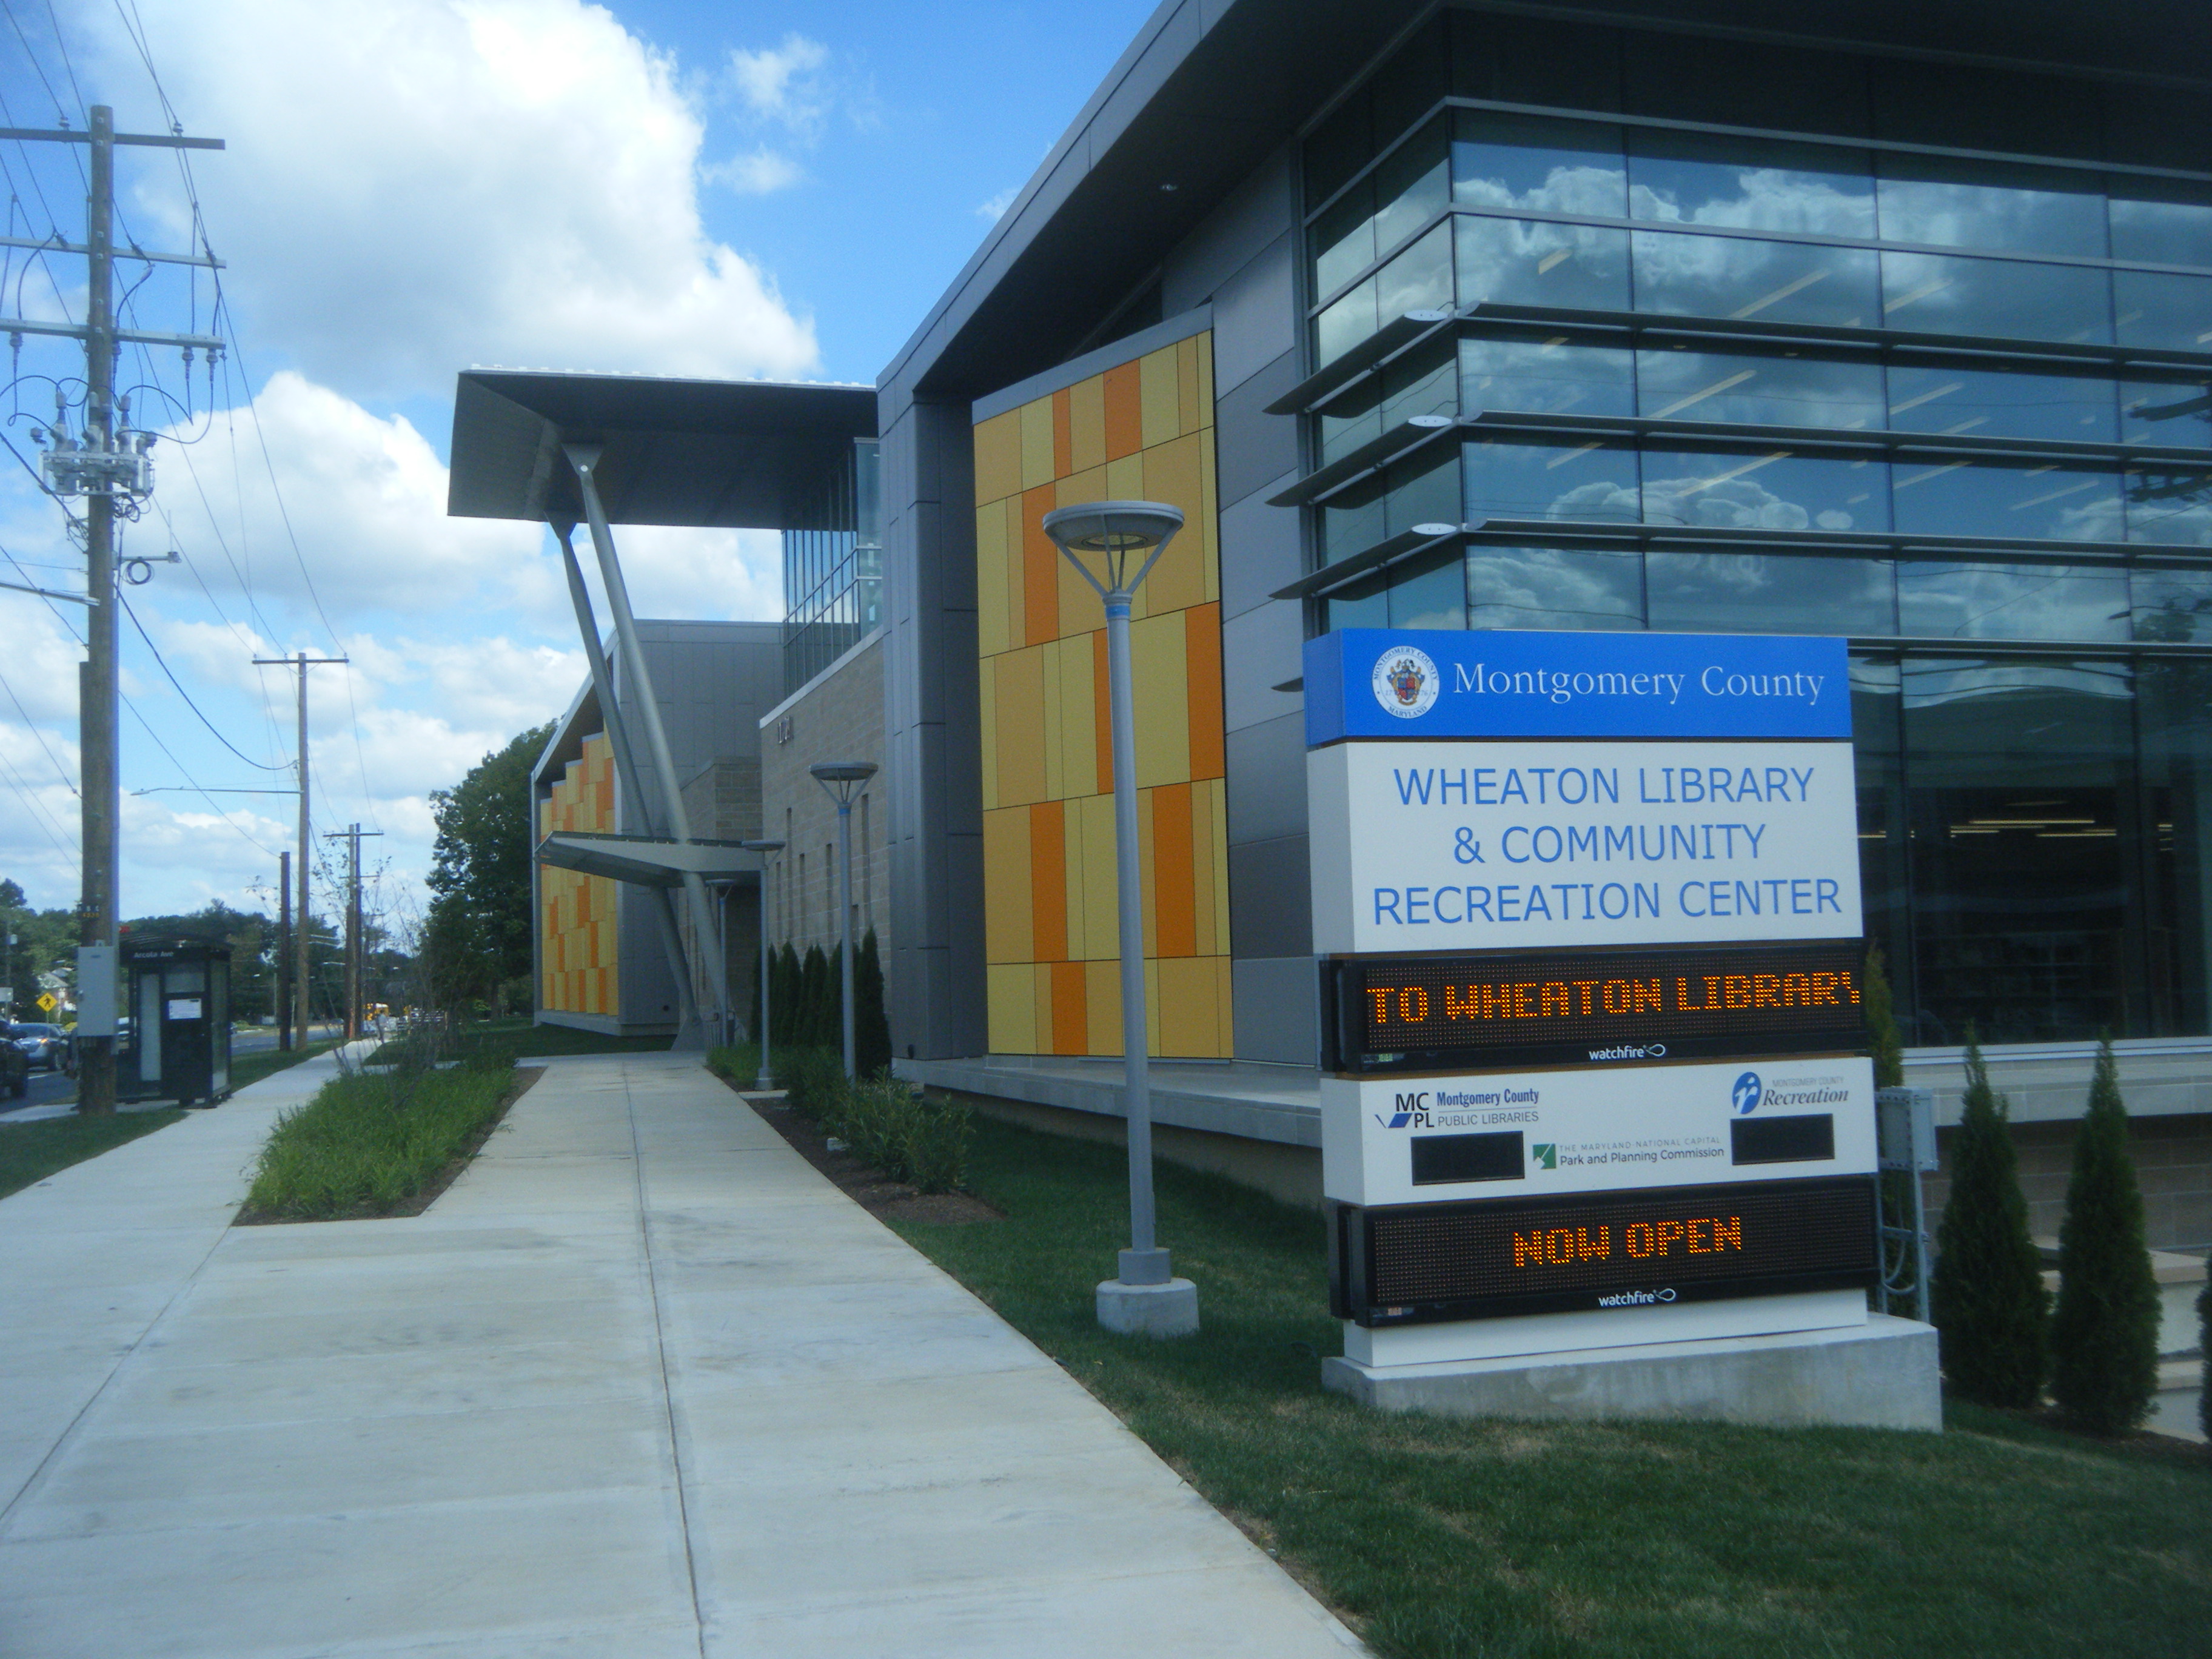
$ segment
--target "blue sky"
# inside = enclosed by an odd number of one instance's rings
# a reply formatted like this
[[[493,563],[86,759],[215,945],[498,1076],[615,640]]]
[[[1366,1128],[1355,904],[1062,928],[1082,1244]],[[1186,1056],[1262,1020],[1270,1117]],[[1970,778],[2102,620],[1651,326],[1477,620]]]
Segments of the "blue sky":
[[[1152,11],[1136,0],[1054,4],[584,5],[577,0],[60,0],[0,37],[4,119],[27,127],[108,101],[125,131],[166,125],[154,76],[186,130],[231,143],[192,164],[204,232],[220,257],[237,346],[209,386],[197,362],[188,414],[175,352],[124,366],[140,382],[138,422],[159,432],[156,495],[122,551],[182,556],[131,592],[124,647],[124,914],[267,902],[276,849],[291,845],[289,799],[220,792],[289,782],[290,683],[250,659],[302,649],[353,659],[313,682],[315,828],[380,827],[373,903],[401,925],[419,906],[432,832],[427,798],[518,730],[560,713],[583,671],[547,538],[525,526],[451,521],[442,513],[453,374],[471,364],[867,382],[906,338]],[[0,866],[43,908],[76,898],[76,606],[0,592]],[[775,538],[750,532],[631,532],[623,540],[641,614],[755,618],[779,614]],[[82,568],[58,507],[0,453],[0,580],[82,588]],[[0,145],[19,234],[82,234],[79,152],[62,146]],[[139,150],[118,164],[124,221],[148,248],[189,245],[194,213],[171,157]],[[0,417],[19,453],[82,358],[31,337]],[[9,256],[9,314],[82,316],[82,261]],[[208,290],[167,270],[135,295],[136,324],[152,331],[206,327]]]

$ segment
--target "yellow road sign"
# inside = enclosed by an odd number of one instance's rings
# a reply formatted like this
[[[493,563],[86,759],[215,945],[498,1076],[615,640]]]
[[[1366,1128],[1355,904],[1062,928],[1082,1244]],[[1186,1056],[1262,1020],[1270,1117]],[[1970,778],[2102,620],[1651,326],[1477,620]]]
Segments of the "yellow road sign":
[[[37,1000],[37,1006],[42,1012],[52,1013],[59,1006],[56,998],[50,993],[42,993]]]

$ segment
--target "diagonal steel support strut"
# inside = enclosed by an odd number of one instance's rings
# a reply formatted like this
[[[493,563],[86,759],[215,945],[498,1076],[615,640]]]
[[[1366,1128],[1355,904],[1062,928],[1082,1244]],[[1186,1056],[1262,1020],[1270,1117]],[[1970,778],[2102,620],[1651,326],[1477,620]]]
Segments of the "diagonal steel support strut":
[[[692,835],[647,665],[639,643],[625,582],[594,477],[603,447],[588,444],[565,444],[562,448],[577,477],[618,642],[629,662],[638,694],[639,714],[660,789],[671,837],[679,842],[690,842]],[[702,876],[687,871],[682,878],[696,935],[708,968],[712,996],[712,1028],[718,1032],[725,1027],[727,1009],[726,972],[715,914]],[[696,1046],[705,1047],[705,1032],[700,1033]]]
[[[611,672],[603,649],[592,606],[573,545],[574,523],[550,524],[561,544],[568,586],[609,743],[629,799],[636,802],[648,833],[653,830],[653,816],[616,696]],[[703,1046],[696,1000],[670,890],[657,886],[647,889],[656,926],[678,994],[679,1020],[675,1048],[686,1050]]]

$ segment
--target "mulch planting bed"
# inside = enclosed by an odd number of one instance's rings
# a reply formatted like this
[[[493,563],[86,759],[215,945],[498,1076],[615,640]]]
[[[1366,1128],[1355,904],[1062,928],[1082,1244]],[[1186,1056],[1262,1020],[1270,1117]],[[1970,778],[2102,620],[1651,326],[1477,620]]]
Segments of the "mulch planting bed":
[[[811,1165],[861,1206],[882,1219],[959,1224],[1003,1220],[1002,1212],[967,1193],[924,1194],[910,1184],[890,1180],[878,1170],[845,1151],[833,1151],[820,1127],[780,1099],[757,1097],[725,1077],[724,1084],[738,1093]]]

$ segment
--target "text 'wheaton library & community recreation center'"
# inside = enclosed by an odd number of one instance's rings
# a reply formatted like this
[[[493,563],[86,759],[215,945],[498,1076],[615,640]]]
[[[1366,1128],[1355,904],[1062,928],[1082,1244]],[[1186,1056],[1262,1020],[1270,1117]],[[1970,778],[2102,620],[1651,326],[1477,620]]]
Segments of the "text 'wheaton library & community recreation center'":
[[[1115,785],[1133,785],[1154,1151],[1327,1212],[1337,1387],[1380,1405],[1626,1412],[1693,1397],[1728,1414],[1935,1425],[1934,1334],[1868,1309],[1882,1271],[1875,1091],[1864,1020],[1869,947],[1885,959],[1911,1088],[1934,1103],[1930,1220],[1944,1204],[1970,1033],[2005,1091],[2033,1233],[2053,1239],[2096,1039],[2114,1038],[2154,1249],[2212,1245],[2212,30],[2178,0],[1812,5],[1761,21],[1719,0],[1522,4],[1164,3],[872,387],[470,370],[457,390],[451,510],[553,526],[593,665],[536,769],[539,1018],[695,1043],[751,1024],[760,939],[799,950],[875,937],[896,1073],[1030,1125],[1118,1140],[1125,1108]],[[787,617],[778,625],[631,617],[619,544],[635,524],[781,531]],[[1045,526],[1060,507],[1159,502],[1183,520],[1129,602],[1134,776],[1117,778],[1105,606]],[[1536,1359],[1573,1355],[1580,1395],[1545,1398]]]

